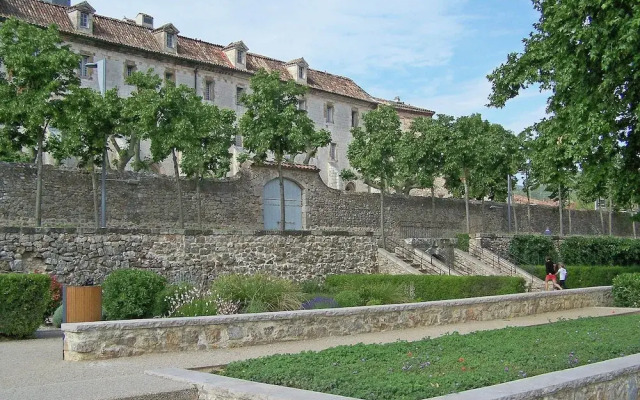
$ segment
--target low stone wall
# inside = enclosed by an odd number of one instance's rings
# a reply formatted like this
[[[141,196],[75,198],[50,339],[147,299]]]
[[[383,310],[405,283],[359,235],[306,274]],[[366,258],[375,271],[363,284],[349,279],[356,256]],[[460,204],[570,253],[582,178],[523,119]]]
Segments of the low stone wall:
[[[473,390],[433,398],[429,400],[518,400],[522,399],[537,400],[565,400],[588,399],[617,400],[635,400],[639,399],[640,375],[640,353],[629,356],[556,372]],[[261,400],[265,398],[265,393],[269,393],[271,398],[283,400],[311,399],[318,400],[358,400],[352,398],[242,380],[211,374],[173,368],[147,372],[150,374],[192,384],[198,388],[199,399],[206,400],[232,399],[253,400]]]
[[[76,361],[122,357],[154,353],[205,350],[209,349],[248,346],[277,342],[312,339],[331,336],[336,336],[474,321],[505,319],[547,312],[598,306],[612,306],[611,286],[552,292],[544,292],[409,304],[331,309],[204,317],[100,322],[88,323],[63,324],[65,360]]]
[[[237,273],[246,274],[260,272],[298,281],[313,278],[322,278],[329,274],[362,273],[373,273],[377,271],[377,248],[376,239],[372,234],[343,231],[311,231],[279,233],[206,231],[175,231],[113,229],[99,230],[72,228],[0,228],[0,272],[45,272],[56,277],[61,283],[71,285],[100,284],[112,270],[127,268],[137,268],[155,271],[173,281],[186,281],[205,284],[221,274]]]

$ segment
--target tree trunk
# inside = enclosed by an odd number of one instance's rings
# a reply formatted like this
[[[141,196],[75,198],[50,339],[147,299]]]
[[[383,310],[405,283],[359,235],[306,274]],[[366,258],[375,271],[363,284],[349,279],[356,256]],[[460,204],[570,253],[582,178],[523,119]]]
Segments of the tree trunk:
[[[605,232],[605,226],[604,221],[603,208],[601,205],[601,200],[602,199],[598,198],[598,205],[600,218],[601,226],[601,231],[603,235]]]
[[[466,221],[466,233],[470,235],[470,224],[469,203],[469,189],[467,176],[468,176],[467,170],[465,168],[464,175],[464,182],[463,180],[464,188],[465,203]]]
[[[632,223],[634,239],[637,239],[636,222],[634,220]]]
[[[515,204],[512,203],[513,216],[514,222],[514,228],[515,234],[518,234],[518,223],[516,209]]]
[[[98,181],[95,169],[95,166],[92,162],[89,166],[89,171],[91,175],[94,212],[94,220],[96,229],[100,228],[100,215],[99,211],[100,207],[99,205],[98,186]]]
[[[172,155],[174,167],[174,172],[176,180],[177,189],[178,195],[178,210],[179,214],[178,219],[178,224],[180,229],[184,229],[184,223],[183,208],[181,188],[179,172],[176,151],[175,153],[175,149],[172,149]]]
[[[37,175],[36,192],[36,200],[35,211],[36,227],[42,227],[42,196],[43,176],[42,178],[43,170],[43,148],[44,136],[48,125],[48,121],[39,135],[37,140],[38,144],[36,160]]]
[[[528,186],[526,191],[527,195],[527,216],[529,228],[530,233],[531,232],[533,232],[533,228],[531,222],[531,210],[530,195],[530,191]]]
[[[562,187],[563,186],[559,185],[559,190],[558,194],[559,202],[559,221],[560,225],[559,228],[559,232],[560,236],[563,236],[563,209],[562,192],[561,194]]]
[[[280,188],[280,210],[281,216],[280,225],[280,229],[283,233],[286,230],[285,197],[284,181],[282,173],[282,162],[280,159],[278,162],[278,173]]]
[[[609,236],[612,236],[612,217],[613,213],[612,198],[610,194],[609,199]]]
[[[484,232],[485,230],[484,224],[485,208],[485,203],[484,196],[481,201],[480,223],[480,232]]]
[[[201,180],[200,173],[197,173],[196,178],[196,189],[197,211],[197,221],[199,229],[201,230],[203,229],[202,224],[202,215],[201,194]]]
[[[381,180],[380,195],[380,225],[382,248],[386,249],[386,242],[384,224],[384,182],[385,181]]]
[[[569,235],[573,234],[572,233],[572,226],[571,211],[570,196],[570,192],[568,192],[568,206],[567,210],[569,227]]]
[[[431,202],[432,222],[432,224],[435,219],[435,190],[433,186],[431,188]]]

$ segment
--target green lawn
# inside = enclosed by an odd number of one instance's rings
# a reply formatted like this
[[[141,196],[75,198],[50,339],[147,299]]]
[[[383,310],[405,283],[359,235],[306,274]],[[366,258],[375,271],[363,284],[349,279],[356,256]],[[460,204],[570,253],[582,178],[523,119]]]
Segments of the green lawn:
[[[496,384],[610,359],[640,352],[640,314],[564,321],[540,326],[511,328],[460,335],[456,333],[433,339],[428,338],[415,342],[398,342],[390,344],[342,346],[318,352],[306,352],[294,355],[279,355],[229,364],[221,374],[231,377],[369,400],[417,400]]]

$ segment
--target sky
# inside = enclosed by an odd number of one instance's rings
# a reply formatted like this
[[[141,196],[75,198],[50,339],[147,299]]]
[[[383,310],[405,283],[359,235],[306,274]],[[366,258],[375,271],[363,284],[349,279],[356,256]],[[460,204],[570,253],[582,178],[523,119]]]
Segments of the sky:
[[[311,68],[349,77],[371,95],[388,99],[400,97],[401,101],[441,113],[457,116],[481,113],[485,119],[518,133],[544,116],[547,95],[534,88],[528,89],[501,109],[485,107],[491,86],[485,76],[505,61],[509,52],[523,52],[522,39],[528,36],[539,16],[529,0],[234,0],[138,0],[134,1],[112,0],[89,0],[98,14],[116,18],[134,18],[140,12],[154,16],[156,28],[168,22],[177,27],[182,35],[221,45],[241,40],[249,47],[248,51],[284,61],[304,57]]]

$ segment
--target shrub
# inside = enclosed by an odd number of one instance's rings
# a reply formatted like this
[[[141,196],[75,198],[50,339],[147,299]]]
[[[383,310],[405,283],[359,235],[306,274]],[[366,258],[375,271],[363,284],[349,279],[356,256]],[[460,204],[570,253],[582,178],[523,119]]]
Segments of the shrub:
[[[326,288],[323,280],[316,278],[312,279],[306,280],[300,283],[300,286],[303,293],[322,293],[326,292]]]
[[[209,297],[203,298],[197,298],[189,302],[182,305],[174,312],[172,316],[177,317],[187,317],[208,316],[217,315],[217,309],[216,304],[213,298]]]
[[[469,251],[469,247],[470,235],[466,233],[456,234],[457,241],[456,244],[456,248],[460,249],[461,250],[467,252]]]
[[[604,237],[569,237],[560,245],[560,249],[564,263],[575,265],[591,265],[595,266],[600,265],[628,266],[640,264],[640,240],[624,238]]]
[[[121,269],[113,272],[107,276],[102,285],[103,291],[103,304],[108,320],[144,318],[149,318],[153,316],[154,302],[158,293],[166,286],[166,279],[163,277],[151,271],[131,269]]]
[[[49,302],[46,310],[44,314],[45,318],[53,315],[53,314],[62,303],[62,286],[57,280],[55,276],[50,276],[51,280],[49,294]]]
[[[334,297],[335,300],[340,307],[355,307],[364,305],[365,303],[361,298],[359,293],[357,291],[349,290],[345,290],[337,293]]]
[[[554,259],[558,258],[557,253],[554,247],[553,242],[550,237],[539,235],[516,235],[510,242],[508,253],[518,264],[525,264],[536,265],[543,264],[546,256],[550,256]]]
[[[57,328],[60,328],[62,323],[63,317],[63,307],[61,304],[55,311],[53,314],[52,319],[52,325]]]
[[[50,301],[50,290],[51,280],[49,276],[41,274],[26,274],[11,273],[7,274],[0,274],[0,335],[18,338],[23,338],[31,336],[43,322],[43,316]]]
[[[363,288],[374,287],[382,283],[389,285],[394,285],[404,291],[404,295],[410,300],[431,301],[462,298],[487,296],[516,293],[523,293],[525,289],[525,282],[523,278],[517,277],[491,276],[453,276],[421,275],[365,275],[351,274],[349,275],[336,275],[328,276],[326,280],[327,287],[333,292],[340,292],[344,290],[356,292],[360,298],[360,294],[369,290]],[[372,293],[368,299],[361,299],[361,305],[365,304],[370,300],[384,300]],[[336,294],[335,299],[343,307],[343,305]]]
[[[175,312],[176,307],[172,307],[172,301],[175,305],[175,301],[195,288],[192,284],[185,282],[180,282],[182,283],[168,285],[160,291],[157,294],[154,300],[154,304],[152,310],[152,314],[154,317],[171,316],[170,312],[172,308]]]
[[[621,274],[626,273],[640,272],[640,267],[584,266],[570,266],[566,268],[568,272],[567,279],[567,288],[577,288],[601,286],[607,286],[612,285],[615,277]],[[533,270],[533,274],[543,280],[546,274],[544,266],[536,266]]]
[[[615,305],[621,307],[633,307],[635,308],[640,307],[640,273],[626,273],[616,276],[613,280],[613,286],[612,291]]]
[[[303,297],[299,287],[294,283],[285,279],[273,277],[265,274],[243,275],[234,274],[219,277],[212,284],[212,292],[215,296],[219,296],[222,300],[238,303],[240,308],[240,312],[257,312],[295,310],[300,309]]]

